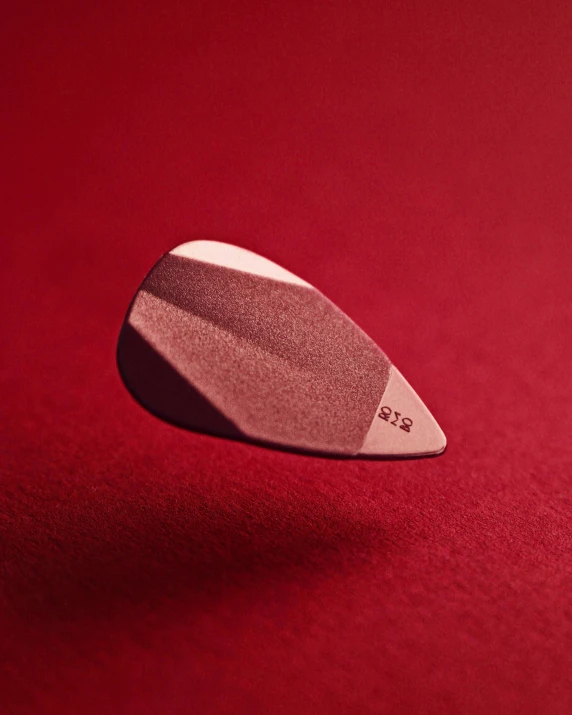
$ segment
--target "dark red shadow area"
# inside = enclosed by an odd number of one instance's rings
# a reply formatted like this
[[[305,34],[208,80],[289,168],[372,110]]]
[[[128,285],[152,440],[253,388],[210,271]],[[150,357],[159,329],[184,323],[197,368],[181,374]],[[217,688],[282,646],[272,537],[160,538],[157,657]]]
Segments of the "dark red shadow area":
[[[6,607],[32,628],[52,624],[89,621],[114,622],[124,615],[177,606],[182,601],[191,609],[199,609],[210,599],[224,599],[226,590],[254,590],[266,583],[283,587],[292,581],[328,578],[371,554],[395,550],[397,537],[385,538],[383,525],[372,515],[364,515],[361,504],[342,505],[298,495],[274,495],[263,481],[257,489],[234,493],[230,500],[221,501],[215,488],[197,490],[192,487],[197,476],[189,473],[185,486],[169,481],[153,485],[150,493],[123,493],[117,502],[109,491],[94,492],[86,485],[78,490],[69,506],[50,488],[36,492],[35,499],[43,508],[28,512],[28,528],[14,521],[2,530],[3,553],[14,555],[2,565],[12,575],[4,593]],[[22,570],[14,556],[27,550],[33,558],[33,568]],[[82,527],[95,519],[101,519],[99,534]],[[47,513],[51,514],[49,534],[43,527]]]

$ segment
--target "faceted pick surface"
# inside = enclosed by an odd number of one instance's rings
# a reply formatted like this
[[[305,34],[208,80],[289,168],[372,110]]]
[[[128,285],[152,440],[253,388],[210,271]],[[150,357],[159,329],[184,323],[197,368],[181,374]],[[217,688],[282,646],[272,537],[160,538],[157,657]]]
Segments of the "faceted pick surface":
[[[180,245],[161,258],[143,282],[131,304],[119,337],[117,356],[120,373],[131,394],[153,414],[187,429],[293,450],[343,456],[395,457],[439,454],[446,448],[445,436],[424,404],[382,351],[351,319],[311,285],[274,263],[245,249],[215,241],[194,241]]]

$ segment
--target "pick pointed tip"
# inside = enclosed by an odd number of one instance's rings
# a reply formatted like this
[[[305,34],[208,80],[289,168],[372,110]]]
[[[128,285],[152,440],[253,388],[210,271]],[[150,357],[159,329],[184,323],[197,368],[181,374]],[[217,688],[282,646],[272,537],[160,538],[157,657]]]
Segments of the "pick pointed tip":
[[[390,377],[382,398],[364,442],[358,454],[376,457],[392,456],[399,457],[432,456],[441,454],[445,451],[447,444],[446,436],[433,416],[413,389],[397,369],[392,365]]]

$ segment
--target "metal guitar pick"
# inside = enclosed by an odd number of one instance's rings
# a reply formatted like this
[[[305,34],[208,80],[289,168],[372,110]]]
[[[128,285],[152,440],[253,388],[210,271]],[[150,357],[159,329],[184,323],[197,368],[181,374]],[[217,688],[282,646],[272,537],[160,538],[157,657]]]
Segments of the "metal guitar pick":
[[[289,449],[335,455],[412,456],[439,454],[446,448],[446,437],[426,407],[390,360],[356,324],[314,287],[271,261],[242,248],[218,242],[201,240],[182,244],[161,258],[145,279],[131,304],[120,334],[117,356],[121,376],[133,396],[153,414],[188,429]]]

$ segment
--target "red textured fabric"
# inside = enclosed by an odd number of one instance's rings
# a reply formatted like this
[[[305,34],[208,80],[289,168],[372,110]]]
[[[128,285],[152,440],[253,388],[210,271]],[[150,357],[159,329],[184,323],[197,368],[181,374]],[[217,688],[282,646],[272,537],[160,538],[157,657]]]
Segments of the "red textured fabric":
[[[0,487],[0,710],[1,714],[323,714],[572,713],[572,378],[572,85],[572,7],[569,2],[421,2],[143,2],[16,3],[3,15],[2,181],[2,449]],[[119,329],[130,300],[146,272],[166,249],[195,237],[222,239],[257,251],[316,285],[374,338],[425,400],[449,437],[448,453],[436,459],[394,462],[342,461],[289,454],[185,432],[153,418],[133,401],[119,379],[113,356]]]

